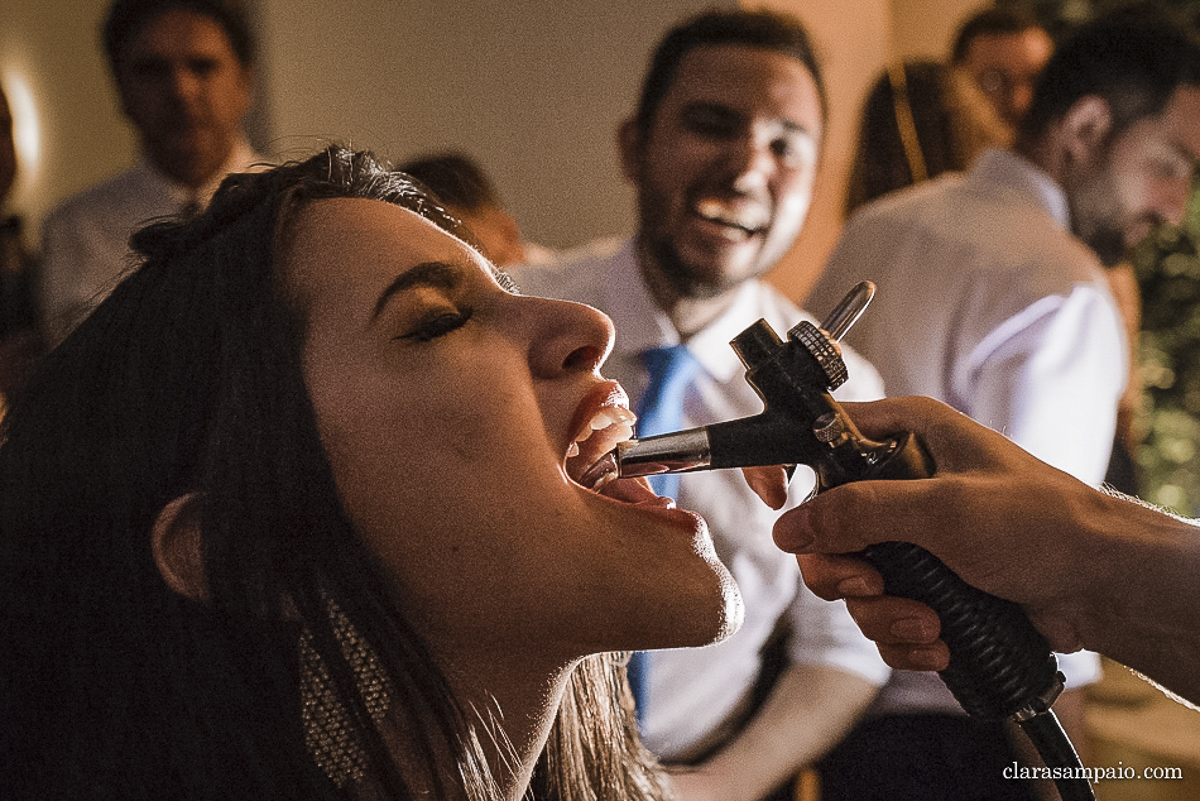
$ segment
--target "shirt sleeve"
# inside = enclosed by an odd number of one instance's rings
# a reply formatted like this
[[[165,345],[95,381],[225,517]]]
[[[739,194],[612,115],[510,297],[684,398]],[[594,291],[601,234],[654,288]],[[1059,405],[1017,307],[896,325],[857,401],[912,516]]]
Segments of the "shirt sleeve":
[[[978,346],[972,360],[972,407],[968,415],[1004,434],[1038,458],[1096,487],[1104,480],[1115,430],[1117,405],[1128,376],[1127,354],[1121,324],[1111,299],[1104,291],[1082,283],[1067,295],[1046,297],[1005,322]]]

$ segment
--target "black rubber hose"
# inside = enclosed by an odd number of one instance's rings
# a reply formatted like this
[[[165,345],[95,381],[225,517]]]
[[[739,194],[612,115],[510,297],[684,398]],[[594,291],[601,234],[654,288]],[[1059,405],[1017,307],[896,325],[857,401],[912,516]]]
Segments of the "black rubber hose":
[[[1019,604],[985,593],[964,581],[932,553],[914,543],[886,542],[867,547],[862,554],[883,576],[886,594],[921,601],[936,611],[942,624],[941,637],[950,651],[950,665],[939,674],[967,714],[987,720],[1013,719],[1023,728],[1048,768],[1064,801],[1095,801],[1090,781],[1082,777],[1084,770],[1072,745],[1049,706],[1063,685],[1056,659],[1044,636],[1035,628]],[[920,478],[927,474],[929,461],[920,458],[921,447],[912,437],[901,439],[898,452],[875,468],[870,477],[894,479]]]
[[[1062,801],[1095,801],[1091,780],[1083,774],[1079,758],[1072,744],[1052,710],[1018,722],[1050,770],[1048,775],[1053,779]]]

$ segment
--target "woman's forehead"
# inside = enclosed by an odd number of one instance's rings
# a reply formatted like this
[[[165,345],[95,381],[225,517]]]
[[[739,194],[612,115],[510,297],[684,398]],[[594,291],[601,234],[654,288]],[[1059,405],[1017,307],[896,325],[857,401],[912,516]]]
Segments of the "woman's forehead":
[[[463,242],[414,211],[382,201],[358,198],[335,198],[312,201],[298,212],[291,226],[284,254],[287,279],[296,287],[310,292],[331,285],[346,288],[347,284],[388,282],[398,274],[419,263],[435,260],[474,263],[482,270],[489,269],[480,256]]]
[[[293,238],[311,246],[352,250],[358,240],[367,240],[370,247],[377,242],[394,242],[395,246],[424,248],[433,247],[454,248],[464,246],[460,241],[430,220],[409,209],[380,200],[357,198],[329,198],[308,202],[296,215],[292,232]]]

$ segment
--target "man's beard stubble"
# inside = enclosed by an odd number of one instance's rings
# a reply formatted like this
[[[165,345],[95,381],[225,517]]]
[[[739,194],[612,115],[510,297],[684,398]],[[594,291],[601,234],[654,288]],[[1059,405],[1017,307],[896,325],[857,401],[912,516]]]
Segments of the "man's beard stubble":
[[[660,275],[668,282],[673,290],[682,298],[701,300],[719,296],[731,287],[701,279],[694,267],[686,263],[678,253],[671,239],[661,238],[651,242],[649,250]]]
[[[1127,253],[1127,249],[1124,232],[1120,229],[1109,225],[1102,225],[1087,236],[1083,240],[1093,251],[1103,266],[1107,268],[1115,267],[1125,259]]]

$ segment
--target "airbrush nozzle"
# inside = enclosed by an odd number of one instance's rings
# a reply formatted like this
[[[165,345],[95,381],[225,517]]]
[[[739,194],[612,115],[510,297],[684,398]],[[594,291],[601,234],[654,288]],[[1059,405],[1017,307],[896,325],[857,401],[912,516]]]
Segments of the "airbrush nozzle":
[[[833,342],[840,342],[848,331],[860,317],[872,300],[876,290],[875,285],[869,281],[863,281],[858,284],[847,293],[837,307],[826,317],[821,327]]]
[[[711,456],[708,432],[706,426],[684,431],[620,443],[615,451],[617,468],[621,477],[636,477],[701,469],[711,465]]]

